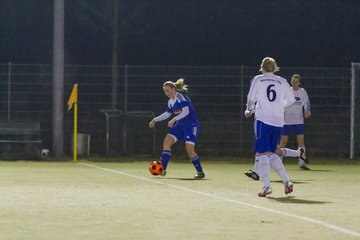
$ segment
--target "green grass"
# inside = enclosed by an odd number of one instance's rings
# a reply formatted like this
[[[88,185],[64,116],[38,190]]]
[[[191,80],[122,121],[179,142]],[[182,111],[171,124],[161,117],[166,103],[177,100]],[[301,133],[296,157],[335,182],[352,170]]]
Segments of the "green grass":
[[[151,160],[125,158],[109,162],[94,161],[64,162],[32,162],[28,161],[0,162],[0,239],[182,239],[318,239],[359,239],[360,233],[360,166],[359,162],[345,160],[329,161],[322,159],[312,161],[311,171],[300,171],[293,160],[284,160],[290,177],[295,181],[294,193],[287,197],[283,192],[283,185],[276,174],[272,171],[273,194],[266,198],[256,197],[262,184],[246,177],[243,173],[253,167],[250,160],[239,163],[233,159],[218,159],[218,161],[208,161],[204,157],[203,162],[206,180],[193,180],[194,170],[191,162],[175,161],[169,163],[167,177],[156,177],[150,175],[147,168]]]

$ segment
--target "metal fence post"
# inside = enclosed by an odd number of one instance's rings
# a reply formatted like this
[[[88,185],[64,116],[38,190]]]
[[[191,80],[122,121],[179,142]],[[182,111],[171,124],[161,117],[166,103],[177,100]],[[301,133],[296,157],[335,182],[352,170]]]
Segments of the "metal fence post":
[[[245,66],[241,65],[241,69],[240,84],[240,98],[241,96],[240,105],[241,105],[240,108],[240,146],[241,152],[243,149],[243,140],[244,136],[243,131],[243,125],[244,121],[242,113],[243,106],[244,106],[243,98],[244,88],[244,67]]]
[[[8,64],[8,109],[7,118],[8,122],[10,121],[11,117],[11,70],[12,64],[10,61]]]
[[[52,98],[53,102],[52,123],[53,130],[52,135],[52,151],[56,159],[60,159],[63,155],[64,151],[64,135],[63,128],[64,120],[63,122],[64,112],[63,106],[64,104],[64,0],[54,0],[54,14],[53,27],[54,31],[53,50],[53,94]]]
[[[125,67],[124,78],[124,112],[123,131],[123,138],[122,149],[122,153],[125,155],[127,155],[128,151],[127,150],[127,124],[128,106],[128,66],[126,63]]]
[[[356,64],[352,63],[351,70],[351,83],[350,81],[351,89],[351,101],[350,120],[350,159],[353,159],[354,157],[354,140],[355,122],[355,91],[356,87],[355,74],[355,65]]]

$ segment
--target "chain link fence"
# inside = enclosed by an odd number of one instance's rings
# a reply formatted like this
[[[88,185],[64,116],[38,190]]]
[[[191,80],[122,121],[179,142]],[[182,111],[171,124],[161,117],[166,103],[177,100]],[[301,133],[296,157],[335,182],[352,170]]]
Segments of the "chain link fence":
[[[163,139],[168,129],[165,122],[158,123],[155,134],[148,127],[152,114],[158,115],[165,111],[168,98],[163,94],[162,87],[163,82],[185,77],[185,83],[189,85],[189,95],[198,114],[200,125],[200,129],[197,147],[198,154],[214,156],[233,156],[248,155],[252,153],[253,133],[253,119],[244,119],[243,114],[251,78],[258,73],[258,67],[244,66],[235,67],[155,66],[118,66],[117,100],[116,109],[121,113],[109,118],[109,135],[107,147],[105,110],[111,109],[112,93],[112,67],[108,66],[68,65],[65,69],[64,103],[68,100],[73,84],[79,83],[79,118],[78,132],[91,134],[91,154],[101,155],[142,154],[157,154],[161,152]],[[310,98],[312,110],[311,118],[305,121],[305,140],[307,151],[316,156],[349,157],[350,141],[351,91],[351,68],[322,68],[282,67],[279,75],[289,79],[295,73],[302,75],[302,85],[307,91]],[[1,64],[0,69],[0,103],[1,121],[40,121],[44,148],[51,148],[52,134],[52,65],[12,64]],[[70,135],[72,131],[73,111],[66,111],[66,104],[64,104],[64,147],[65,153],[70,153]],[[176,144],[174,152],[184,153],[182,144]],[[290,138],[290,147],[296,147],[295,136]],[[359,156],[360,150],[356,148],[355,156]],[[359,103],[358,92],[356,98]]]

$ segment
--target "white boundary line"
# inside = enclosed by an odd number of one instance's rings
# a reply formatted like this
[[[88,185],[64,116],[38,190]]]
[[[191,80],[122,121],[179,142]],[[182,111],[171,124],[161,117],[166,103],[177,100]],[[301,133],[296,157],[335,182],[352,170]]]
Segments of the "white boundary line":
[[[164,185],[172,188],[181,190],[212,198],[245,206],[276,214],[285,216],[290,217],[301,220],[305,222],[317,224],[324,227],[343,233],[350,235],[354,237],[360,237],[360,233],[355,231],[351,230],[329,223],[319,220],[307,217],[285,212],[274,209],[266,208],[261,206],[232,199],[222,197],[218,196],[212,194],[191,189],[171,184],[155,181],[147,178],[141,177],[135,175],[120,171],[108,168],[106,168],[86,163],[78,163],[78,164],[85,166],[94,168],[114,173],[119,174],[133,178],[144,181],[160,185]]]

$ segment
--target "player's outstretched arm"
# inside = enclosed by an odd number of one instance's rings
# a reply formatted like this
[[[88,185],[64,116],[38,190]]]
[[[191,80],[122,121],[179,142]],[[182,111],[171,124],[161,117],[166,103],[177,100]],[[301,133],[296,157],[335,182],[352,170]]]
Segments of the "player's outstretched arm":
[[[167,112],[165,112],[157,117],[156,117],[149,122],[149,127],[152,128],[154,127],[156,122],[162,121],[168,119],[172,114],[166,111]]]

